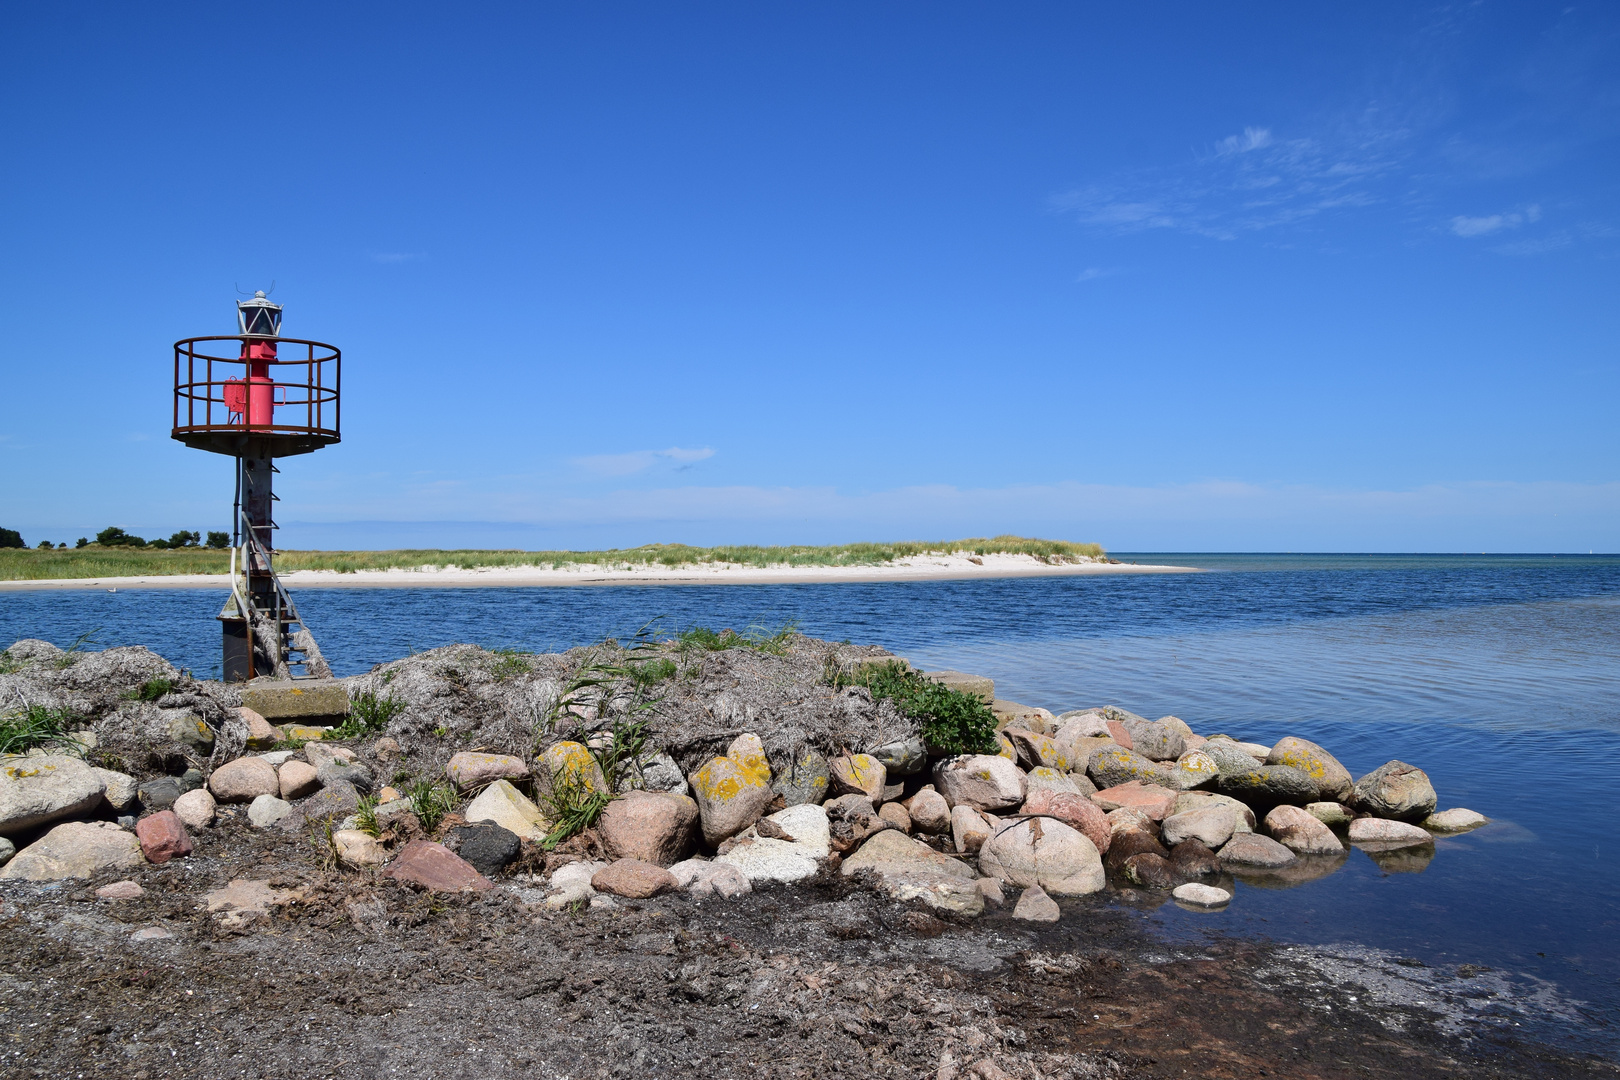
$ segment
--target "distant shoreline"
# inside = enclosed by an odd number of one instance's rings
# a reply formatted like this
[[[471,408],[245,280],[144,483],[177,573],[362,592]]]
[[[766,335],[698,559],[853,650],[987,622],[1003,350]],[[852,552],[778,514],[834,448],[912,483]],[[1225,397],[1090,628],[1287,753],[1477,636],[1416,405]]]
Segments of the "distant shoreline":
[[[972,556],[955,553],[914,555],[879,564],[847,566],[755,566],[715,563],[681,565],[639,564],[614,566],[575,564],[559,567],[531,566],[398,568],[344,572],[329,570],[293,570],[280,574],[287,588],[551,587],[639,584],[682,585],[836,583],[1092,576],[1205,572],[1191,567],[1116,563],[1097,561],[1052,563],[1034,555],[1001,553]],[[0,592],[73,590],[229,588],[228,574],[179,574],[140,576],[0,581]]]

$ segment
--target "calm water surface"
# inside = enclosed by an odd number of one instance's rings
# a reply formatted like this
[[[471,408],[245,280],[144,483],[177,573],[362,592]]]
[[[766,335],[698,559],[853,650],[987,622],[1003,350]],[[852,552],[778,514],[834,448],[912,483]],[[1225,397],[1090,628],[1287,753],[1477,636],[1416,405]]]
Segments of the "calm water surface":
[[[1610,1053],[1620,1012],[1620,842],[1613,829],[1620,807],[1620,556],[1328,556],[1140,554],[1120,558],[1206,567],[1211,573],[1181,576],[759,586],[633,586],[515,589],[304,589],[297,600],[340,675],[451,641],[546,651],[628,633],[659,615],[671,625],[772,626],[793,620],[813,636],[884,644],[925,668],[958,668],[995,677],[999,696],[1056,710],[1112,702],[1152,717],[1174,712],[1201,732],[1223,731],[1263,743],[1294,733],[1324,744],[1357,776],[1394,757],[1428,770],[1445,806],[1467,806],[1494,818],[1492,826],[1438,843],[1433,862],[1390,873],[1358,851],[1336,874],[1287,891],[1243,886],[1227,912],[1197,916],[1168,904],[1149,916],[1172,934],[1212,928],[1310,944],[1357,943],[1434,965],[1474,963],[1553,983],[1560,994],[1584,1002],[1583,1034]],[[143,644],[200,675],[218,677],[218,590],[0,593],[0,642],[39,636],[65,646],[92,629],[102,644]]]

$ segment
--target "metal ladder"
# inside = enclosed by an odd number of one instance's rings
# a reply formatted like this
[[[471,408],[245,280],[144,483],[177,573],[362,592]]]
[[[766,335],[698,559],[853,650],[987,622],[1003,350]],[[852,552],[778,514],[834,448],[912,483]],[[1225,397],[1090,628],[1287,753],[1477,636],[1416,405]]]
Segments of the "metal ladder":
[[[272,637],[276,676],[285,679],[312,679],[332,677],[331,669],[321,654],[309,625],[299,614],[290,594],[274,569],[270,553],[259,540],[245,512],[241,520],[242,535],[247,539],[242,548],[243,574],[247,574],[250,559],[254,561],[255,572],[268,574],[273,586],[274,606],[269,610],[258,608],[247,591],[238,588],[233,550],[232,581],[233,595],[238,606],[249,618],[250,635]],[[303,669],[298,673],[292,672],[295,667]]]

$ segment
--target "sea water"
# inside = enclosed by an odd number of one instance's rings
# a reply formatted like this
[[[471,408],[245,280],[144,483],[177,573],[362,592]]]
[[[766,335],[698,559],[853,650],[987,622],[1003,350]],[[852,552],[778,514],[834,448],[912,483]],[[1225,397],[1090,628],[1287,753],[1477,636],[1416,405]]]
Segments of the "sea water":
[[[1287,890],[1237,884],[1234,902],[1222,913],[1196,914],[1167,903],[1145,916],[1173,936],[1211,929],[1307,944],[1373,948],[1415,964],[1481,966],[1550,986],[1563,1006],[1558,1019],[1611,1049],[1620,1006],[1620,556],[1336,556],[1141,554],[1120,559],[1206,567],[1204,574],[788,585],[301,589],[295,599],[339,675],[453,641],[545,652],[632,633],[654,619],[664,627],[777,628],[790,621],[816,637],[885,645],[926,669],[956,668],[995,678],[998,696],[1054,710],[1114,703],[1151,718],[1174,713],[1198,731],[1266,743],[1293,733],[1325,745],[1357,776],[1395,758],[1427,770],[1445,807],[1466,806],[1493,819],[1484,829],[1437,841],[1433,858],[1376,861],[1357,851],[1331,875]],[[203,677],[219,676],[218,590],[0,592],[0,642],[38,636],[65,647],[89,631],[96,646],[142,644]]]

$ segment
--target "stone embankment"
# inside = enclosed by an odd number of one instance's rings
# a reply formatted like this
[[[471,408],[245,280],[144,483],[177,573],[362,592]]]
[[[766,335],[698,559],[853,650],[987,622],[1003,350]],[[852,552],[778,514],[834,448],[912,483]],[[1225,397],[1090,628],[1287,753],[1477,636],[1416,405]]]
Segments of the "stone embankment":
[[[1465,809],[1438,810],[1437,794],[1423,770],[1394,760],[1357,779],[1325,748],[1298,736],[1261,746],[1224,733],[1199,734],[1173,715],[1152,721],[1112,705],[1061,713],[995,700],[989,681],[945,672],[939,681],[994,703],[996,753],[946,755],[927,746],[918,720],[838,676],[874,662],[896,662],[886,653],[794,637],[776,649],[600,646],[557,656],[494,655],[465,645],[435,650],[346,681],[345,692],[366,704],[337,727],[307,716],[278,727],[243,702],[241,689],[192,680],[142,648],[68,655],[43,642],[21,641],[1,655],[0,692],[84,725],[68,738],[0,762],[0,879],[96,879],[189,856],[195,834],[226,818],[317,837],[311,856],[356,874],[378,874],[431,891],[484,891],[507,879],[545,883],[544,906],[602,908],[678,890],[700,897],[735,898],[762,886],[837,875],[893,898],[968,917],[1006,905],[1017,919],[1057,921],[1063,899],[1114,889],[1168,892],[1189,910],[1215,910],[1232,901],[1234,879],[1293,885],[1334,872],[1357,847],[1389,869],[1420,869],[1434,853],[1434,835],[1471,829],[1486,819]],[[278,902],[269,885],[245,878],[203,900],[231,920],[266,912]],[[273,688],[249,687],[250,699],[273,712]]]

